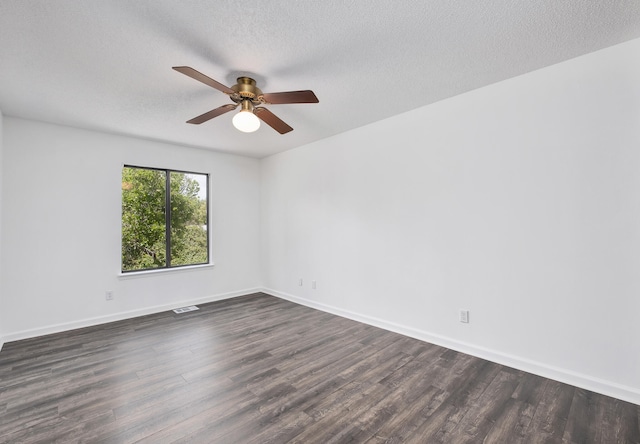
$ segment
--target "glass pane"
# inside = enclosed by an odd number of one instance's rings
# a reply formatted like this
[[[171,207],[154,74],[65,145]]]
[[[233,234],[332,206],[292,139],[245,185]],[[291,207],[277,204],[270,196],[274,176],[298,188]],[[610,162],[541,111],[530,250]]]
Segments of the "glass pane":
[[[150,269],[166,266],[166,230],[165,215],[166,175],[164,171],[131,167],[124,167],[122,174],[122,271],[128,271]]]
[[[200,264],[208,263],[208,238],[207,179],[207,175],[190,173],[170,172],[171,200],[171,266]]]

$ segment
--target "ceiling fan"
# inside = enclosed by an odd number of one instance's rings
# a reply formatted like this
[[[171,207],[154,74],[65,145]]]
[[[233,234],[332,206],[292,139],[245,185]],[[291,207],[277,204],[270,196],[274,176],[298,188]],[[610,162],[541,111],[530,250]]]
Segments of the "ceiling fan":
[[[260,119],[282,135],[294,129],[260,104],[272,104],[319,103],[319,100],[311,90],[268,93],[264,93],[257,87],[254,79],[244,76],[237,78],[237,83],[230,88],[187,66],[178,66],[173,69],[220,91],[228,95],[234,103],[223,105],[187,121],[192,124],[200,124],[235,109],[240,106],[240,111],[233,117],[233,125],[242,132],[254,132],[260,127]]]

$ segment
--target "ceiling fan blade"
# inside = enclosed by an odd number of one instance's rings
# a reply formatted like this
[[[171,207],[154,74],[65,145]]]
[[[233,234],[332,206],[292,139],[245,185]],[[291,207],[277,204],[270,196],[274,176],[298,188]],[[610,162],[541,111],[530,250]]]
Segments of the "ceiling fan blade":
[[[196,124],[200,124],[205,122],[218,116],[233,110],[237,107],[237,103],[236,105],[231,104],[227,104],[219,107],[187,121],[187,123]]]
[[[264,93],[262,97],[267,103],[272,104],[282,104],[305,103],[318,103],[319,101],[315,94],[310,90],[303,90],[301,91],[280,92],[274,93]]]
[[[275,130],[281,134],[288,133],[294,129],[291,127],[267,109],[262,107],[255,107],[254,110],[254,114],[263,121],[270,126]]]
[[[180,66],[178,67],[173,67],[173,69],[194,79],[199,81],[220,91],[227,94],[234,94],[234,90],[216,81],[194,69],[190,67],[184,66]]]

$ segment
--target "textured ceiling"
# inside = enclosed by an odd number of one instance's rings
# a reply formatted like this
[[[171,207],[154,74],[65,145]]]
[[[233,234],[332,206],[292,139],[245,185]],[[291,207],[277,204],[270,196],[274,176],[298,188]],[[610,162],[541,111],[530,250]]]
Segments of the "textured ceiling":
[[[640,36],[640,0],[595,1],[591,0],[403,0],[234,1],[218,0],[0,0],[0,110],[7,115],[235,153],[262,157],[352,129],[433,102]],[[188,65],[230,87],[241,73],[254,77],[264,92],[312,89],[320,99],[320,104],[272,105],[268,108],[295,128],[290,134],[280,135],[264,124],[256,133],[244,134],[231,127],[232,112],[200,125],[188,125],[184,121],[231,101],[226,95],[170,69],[177,65]]]

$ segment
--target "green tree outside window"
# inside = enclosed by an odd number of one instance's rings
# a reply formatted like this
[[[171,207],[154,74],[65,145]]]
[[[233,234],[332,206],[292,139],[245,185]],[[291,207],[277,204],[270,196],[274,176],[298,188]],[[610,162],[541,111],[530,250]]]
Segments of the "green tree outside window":
[[[122,272],[135,271],[209,263],[208,232],[207,175],[194,173],[138,167],[124,166],[122,173]]]

